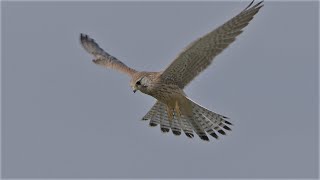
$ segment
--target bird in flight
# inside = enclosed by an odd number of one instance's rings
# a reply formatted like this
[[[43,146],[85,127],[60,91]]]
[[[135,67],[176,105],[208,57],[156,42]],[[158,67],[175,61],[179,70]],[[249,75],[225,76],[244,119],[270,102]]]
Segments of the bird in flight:
[[[94,40],[87,35],[83,34],[80,35],[80,41],[84,49],[89,53],[94,56],[93,62],[106,68],[111,68],[126,74],[131,77],[130,85],[134,92],[139,91],[153,97],[157,100],[153,106],[141,120],[149,120],[149,126],[155,126],[160,125],[160,130],[165,133],[171,131],[176,135],[180,135],[182,131],[190,138],[193,138],[195,132],[203,141],[209,141],[208,134],[217,139],[219,134],[226,135],[225,130],[232,130],[229,126],[233,124],[229,122],[227,117],[206,109],[193,101],[187,96],[183,90],[193,79],[211,64],[214,58],[235,41],[236,37],[242,33],[244,27],[246,27],[263,5],[263,1],[254,4],[254,0],[237,15],[222,25],[191,43],[181,52],[165,70],[157,72],[138,71],[127,66],[122,62],[102,49]]]

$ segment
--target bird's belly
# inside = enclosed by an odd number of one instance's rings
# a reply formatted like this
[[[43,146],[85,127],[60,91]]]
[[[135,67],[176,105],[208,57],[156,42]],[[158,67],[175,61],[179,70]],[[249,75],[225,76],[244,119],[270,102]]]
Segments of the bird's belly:
[[[160,86],[155,89],[154,90],[152,94],[149,94],[152,96],[163,103],[167,105],[167,109],[168,108],[175,111],[180,111],[177,113],[181,114],[180,113],[187,115],[190,115],[191,107],[191,106],[188,101],[184,92],[176,85],[163,85],[161,86]]]
[[[176,101],[180,96],[184,96],[184,93],[178,86],[174,85],[162,85],[153,89],[153,91],[150,95],[157,99],[158,100],[168,105]]]

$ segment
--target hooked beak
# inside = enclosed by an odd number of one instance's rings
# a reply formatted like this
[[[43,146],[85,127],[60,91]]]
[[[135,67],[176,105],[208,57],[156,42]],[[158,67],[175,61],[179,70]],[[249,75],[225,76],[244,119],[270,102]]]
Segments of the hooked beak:
[[[137,90],[136,87],[132,87],[134,94]]]

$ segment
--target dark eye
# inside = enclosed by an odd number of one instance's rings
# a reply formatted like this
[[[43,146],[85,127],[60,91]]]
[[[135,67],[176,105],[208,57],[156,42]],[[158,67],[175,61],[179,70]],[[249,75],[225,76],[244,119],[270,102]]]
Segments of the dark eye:
[[[141,85],[141,81],[137,81],[136,84],[137,85]]]

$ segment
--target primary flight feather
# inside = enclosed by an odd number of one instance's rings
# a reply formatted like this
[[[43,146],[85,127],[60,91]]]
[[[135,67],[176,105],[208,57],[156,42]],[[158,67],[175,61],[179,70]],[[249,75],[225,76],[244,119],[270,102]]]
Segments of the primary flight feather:
[[[149,120],[149,126],[156,126],[160,124],[160,128],[162,132],[169,132],[170,130],[176,135],[180,135],[182,131],[190,138],[194,137],[195,132],[202,140],[209,141],[208,134],[217,139],[219,134],[226,135],[225,130],[232,130],[228,125],[232,125],[227,119],[227,117],[211,111],[199,105],[186,96],[183,90],[185,86],[189,84],[192,80],[212,63],[213,59],[231,44],[235,41],[236,37],[242,33],[244,27],[246,27],[263,5],[262,1],[255,4],[253,0],[246,8],[237,15],[219,27],[193,42],[184,49],[164,71],[156,72],[152,72],[138,71],[129,67],[119,60],[106,52],[92,39],[88,35],[80,34],[80,41],[85,50],[94,56],[93,62],[104,67],[115,69],[126,74],[131,77],[130,85],[134,92],[138,90],[157,99],[156,103],[142,119]]]

